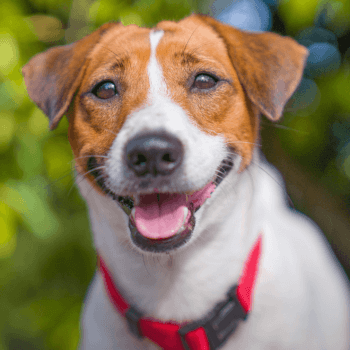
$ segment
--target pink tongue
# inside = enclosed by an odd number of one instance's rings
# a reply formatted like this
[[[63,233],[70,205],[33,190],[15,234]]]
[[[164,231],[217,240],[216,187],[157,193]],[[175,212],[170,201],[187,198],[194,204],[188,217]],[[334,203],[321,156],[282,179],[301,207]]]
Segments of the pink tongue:
[[[140,204],[135,207],[135,221],[137,229],[143,236],[152,239],[159,239],[171,237],[179,231],[183,223],[186,225],[190,218],[191,214],[189,210],[184,223],[185,209],[192,203],[194,204],[194,208],[201,206],[214,190],[216,186],[212,183],[210,183],[202,189],[193,193],[192,195],[187,196],[187,200],[185,194],[174,194],[164,193],[144,195],[140,195]]]

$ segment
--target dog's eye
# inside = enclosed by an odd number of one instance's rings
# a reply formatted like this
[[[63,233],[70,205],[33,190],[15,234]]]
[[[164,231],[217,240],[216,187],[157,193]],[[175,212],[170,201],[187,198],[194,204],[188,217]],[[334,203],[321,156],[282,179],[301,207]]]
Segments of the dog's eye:
[[[115,84],[109,81],[105,81],[96,85],[92,91],[94,95],[101,99],[107,99],[112,98],[115,94],[116,96],[117,92]]]
[[[196,76],[193,86],[198,89],[209,89],[215,86],[217,82],[217,80],[211,76],[206,74],[200,74]]]

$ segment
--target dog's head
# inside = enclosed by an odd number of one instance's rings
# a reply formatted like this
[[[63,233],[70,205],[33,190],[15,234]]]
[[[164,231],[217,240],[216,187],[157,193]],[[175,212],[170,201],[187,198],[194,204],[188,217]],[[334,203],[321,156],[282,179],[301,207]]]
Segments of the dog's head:
[[[130,236],[140,249],[161,252],[176,248],[188,241],[195,225],[195,214],[235,164],[243,171],[250,163],[257,138],[261,113],[273,120],[279,120],[285,104],[299,84],[307,55],[307,50],[292,39],[269,33],[250,33],[241,31],[203,15],[193,15],[177,23],[168,21],[160,22],[154,29],[142,28],[132,25],[126,27],[118,23],[109,23],[82,39],[70,45],[53,48],[36,56],[22,69],[29,95],[49,118],[51,130],[55,128],[65,113],[69,121],[69,138],[74,154],[78,173],[83,174],[95,190],[116,200],[129,216]]]

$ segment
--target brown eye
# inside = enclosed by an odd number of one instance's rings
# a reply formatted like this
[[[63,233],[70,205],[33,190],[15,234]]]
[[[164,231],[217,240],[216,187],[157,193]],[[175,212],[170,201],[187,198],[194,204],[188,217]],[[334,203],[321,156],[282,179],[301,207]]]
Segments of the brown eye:
[[[94,95],[101,99],[107,99],[111,98],[117,94],[117,92],[115,84],[111,82],[107,81],[108,82],[102,82],[95,86],[92,92],[93,92]]]
[[[198,89],[209,89],[215,86],[217,82],[217,80],[212,77],[212,76],[204,74],[200,74],[196,76],[193,86]]]

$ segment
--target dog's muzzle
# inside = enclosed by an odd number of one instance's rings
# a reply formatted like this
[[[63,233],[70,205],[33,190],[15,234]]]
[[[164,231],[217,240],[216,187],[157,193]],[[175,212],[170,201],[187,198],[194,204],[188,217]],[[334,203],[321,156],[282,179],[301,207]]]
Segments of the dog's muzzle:
[[[141,191],[130,196],[121,196],[113,192],[107,187],[102,168],[94,156],[88,159],[88,170],[95,178],[96,182],[105,193],[109,195],[118,202],[129,217],[129,226],[133,243],[143,250],[153,252],[166,252],[178,248],[188,242],[195,226],[195,213],[212,194],[234,165],[231,157],[223,160],[217,172],[216,178],[201,189],[190,193],[163,193],[154,189],[154,193],[142,193]],[[181,166],[184,155],[183,144],[175,137],[166,133],[155,133],[138,135],[127,143],[125,150],[125,162],[138,178],[150,182],[155,178],[160,176],[165,178],[173,173]]]

